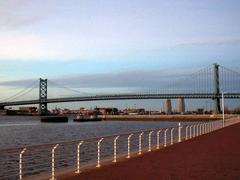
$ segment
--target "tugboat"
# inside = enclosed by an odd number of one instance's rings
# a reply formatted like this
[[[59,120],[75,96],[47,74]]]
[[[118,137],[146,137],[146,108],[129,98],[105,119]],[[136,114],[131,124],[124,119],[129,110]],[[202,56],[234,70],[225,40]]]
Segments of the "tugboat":
[[[100,118],[96,115],[84,115],[78,114],[76,118],[73,119],[73,121],[78,122],[87,122],[96,121],[100,121],[103,119],[101,118]]]

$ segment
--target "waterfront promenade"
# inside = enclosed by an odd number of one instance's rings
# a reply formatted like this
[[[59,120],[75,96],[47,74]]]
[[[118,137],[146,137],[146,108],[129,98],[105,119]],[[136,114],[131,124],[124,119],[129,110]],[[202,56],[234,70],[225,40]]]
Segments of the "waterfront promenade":
[[[233,179],[240,180],[240,123],[234,125],[206,134],[184,142],[172,145],[172,146],[138,156],[134,158],[111,165],[102,166],[101,168],[95,168],[91,170],[85,171],[78,175],[70,173],[57,178],[64,180],[68,179],[99,180],[129,180],[135,180],[176,179]]]

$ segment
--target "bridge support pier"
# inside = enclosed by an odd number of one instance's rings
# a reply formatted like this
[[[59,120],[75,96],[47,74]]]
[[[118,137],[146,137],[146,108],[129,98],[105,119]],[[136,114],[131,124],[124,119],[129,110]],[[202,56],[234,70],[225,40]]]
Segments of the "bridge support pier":
[[[213,99],[214,101],[214,105],[215,109],[214,109],[216,113],[220,113],[221,109],[220,108],[220,92],[219,77],[219,65],[215,63],[213,65],[213,92],[215,96]]]
[[[47,102],[47,79],[41,79],[40,77],[39,86],[39,103],[40,101],[39,106],[39,114],[42,115],[47,115],[48,113],[47,104],[46,100]]]

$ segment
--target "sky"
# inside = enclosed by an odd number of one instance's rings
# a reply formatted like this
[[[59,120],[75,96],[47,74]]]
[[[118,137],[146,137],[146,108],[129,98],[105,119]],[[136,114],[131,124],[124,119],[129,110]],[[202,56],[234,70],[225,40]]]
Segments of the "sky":
[[[123,0],[119,1],[109,0],[53,0],[49,1],[31,0],[0,0],[0,86],[4,86],[1,91],[4,96],[9,95],[9,88],[19,89],[19,83],[28,80],[35,80],[41,77],[51,79],[68,86],[72,88],[81,86],[83,79],[88,79],[83,83],[83,88],[116,88],[116,83],[113,79],[118,80],[119,76],[123,77],[117,88],[125,88],[124,83],[132,87],[152,86],[141,79],[149,79],[153,77],[170,77],[194,72],[215,62],[238,71],[240,67],[240,22],[240,0],[204,0],[200,1],[192,0]],[[138,81],[134,83],[134,77],[138,77]],[[109,77],[113,77],[109,82]]]

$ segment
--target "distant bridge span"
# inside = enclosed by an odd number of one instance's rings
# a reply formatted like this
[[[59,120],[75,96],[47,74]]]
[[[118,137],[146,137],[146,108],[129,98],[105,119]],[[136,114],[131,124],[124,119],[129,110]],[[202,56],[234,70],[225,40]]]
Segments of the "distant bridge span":
[[[144,99],[175,99],[179,98],[194,99],[214,99],[218,98],[220,99],[222,95],[221,94],[205,93],[200,93],[184,94],[180,93],[182,94],[132,94],[112,95],[107,95],[87,96],[73,97],[53,98],[42,100],[37,99],[35,100],[16,101],[10,102],[4,102],[0,103],[0,107],[10,106],[25,105],[35,104],[46,103],[56,103],[71,102],[90,101],[94,101],[115,100],[123,100]],[[224,93],[224,98],[234,99],[239,98],[240,98],[240,93]]]
[[[19,106],[24,105],[39,104],[39,113],[43,115],[48,113],[47,105],[50,103],[78,102],[89,101],[98,101],[121,100],[148,99],[175,99],[179,98],[190,99],[212,99],[214,102],[214,111],[218,113],[221,111],[221,104],[220,100],[222,97],[222,92],[224,92],[224,98],[233,99],[240,98],[240,73],[231,70],[214,63],[212,67],[208,67],[202,70],[195,76],[190,75],[191,81],[187,80],[185,84],[180,86],[181,93],[176,89],[172,89],[177,91],[168,90],[166,91],[161,90],[154,93],[150,91],[147,93],[133,93],[101,95],[76,96],[72,94],[64,97],[48,98],[48,79],[39,79],[39,98],[29,98],[29,100],[18,99],[15,97],[20,97],[25,95],[29,93],[38,86],[32,85],[23,91],[12,96],[3,102],[0,102],[0,109],[4,109],[4,107],[9,106]],[[74,89],[70,89],[60,85],[59,87],[64,90],[68,90],[76,92]],[[193,81],[190,85],[194,87],[189,89],[189,83]],[[167,92],[165,93],[158,93],[160,92]],[[181,89],[183,87],[185,89]],[[218,68],[221,67],[221,69]]]

